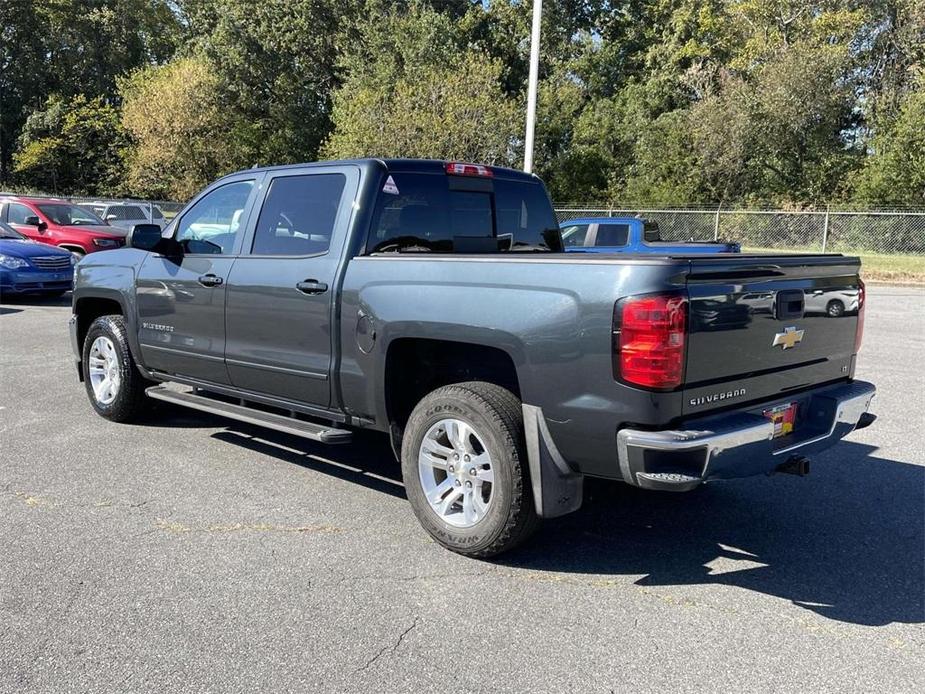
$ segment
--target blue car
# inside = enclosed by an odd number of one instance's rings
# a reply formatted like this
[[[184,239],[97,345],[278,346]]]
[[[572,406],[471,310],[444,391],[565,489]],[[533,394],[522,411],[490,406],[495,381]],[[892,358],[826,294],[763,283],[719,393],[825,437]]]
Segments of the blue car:
[[[39,243],[30,240],[5,223],[0,222],[0,297],[15,294],[42,294],[48,296],[57,296],[73,288],[73,267],[76,263],[76,257],[68,251],[51,245]]]
[[[740,253],[740,245],[734,242],[680,241],[662,241],[657,222],[634,217],[604,217],[572,219],[561,223],[560,227],[565,251],[570,252],[601,253],[652,253],[662,255],[681,255],[719,253]]]

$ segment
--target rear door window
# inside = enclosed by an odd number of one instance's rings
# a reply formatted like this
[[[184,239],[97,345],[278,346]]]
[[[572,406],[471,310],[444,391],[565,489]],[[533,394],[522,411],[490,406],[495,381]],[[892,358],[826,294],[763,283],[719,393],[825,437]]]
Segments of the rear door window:
[[[31,216],[36,216],[34,212],[24,205],[17,203],[8,203],[7,221],[8,223],[17,224],[25,224],[26,219]]]
[[[346,182],[346,177],[339,173],[277,177],[272,181],[258,219],[251,252],[255,255],[302,256],[322,254],[328,251],[333,233],[340,201]]]
[[[123,206],[124,215],[124,219],[146,219],[147,217],[141,209],[137,206]]]

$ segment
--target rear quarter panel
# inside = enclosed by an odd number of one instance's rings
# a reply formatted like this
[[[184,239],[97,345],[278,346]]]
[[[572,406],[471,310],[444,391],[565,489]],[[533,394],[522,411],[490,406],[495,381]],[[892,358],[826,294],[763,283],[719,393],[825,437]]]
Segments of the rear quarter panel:
[[[642,392],[614,382],[610,346],[614,302],[623,295],[683,287],[686,266],[661,259],[627,259],[601,256],[577,258],[564,255],[516,258],[509,256],[375,256],[354,258],[348,265],[342,288],[340,389],[345,409],[352,415],[374,419],[379,429],[388,426],[385,399],[385,363],[389,345],[397,338],[412,337],[447,340],[498,348],[509,354],[515,366],[523,402],[542,408],[554,440],[565,458],[586,473],[617,477],[615,428],[619,422],[647,422],[680,414],[680,394]],[[377,338],[368,354],[359,349],[356,331],[360,315],[369,320]]]

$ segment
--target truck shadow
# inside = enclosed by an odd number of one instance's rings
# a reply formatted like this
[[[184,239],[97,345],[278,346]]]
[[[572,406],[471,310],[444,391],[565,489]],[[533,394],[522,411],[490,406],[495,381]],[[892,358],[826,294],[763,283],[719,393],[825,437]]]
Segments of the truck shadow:
[[[227,430],[213,434],[213,438],[240,446],[257,453],[270,456],[353,483],[360,484],[376,491],[404,499],[406,498],[399,468],[384,436],[367,432],[354,432],[353,442],[345,445],[325,445],[237,422],[225,422],[230,426]]]
[[[815,460],[813,472],[806,480],[784,475],[712,484],[687,494],[647,492],[618,483],[587,479],[583,508],[574,514],[546,522],[535,538],[522,548],[493,560],[499,564],[538,571],[636,577],[639,586],[718,585],[732,586],[782,598],[830,619],[864,625],[924,622],[925,613],[925,468],[877,456],[873,446],[845,441],[836,449]],[[383,436],[361,432],[351,445],[327,446],[232,422],[228,430],[212,434],[215,438],[394,496],[405,497],[400,471]]]
[[[638,576],[637,586],[728,585],[780,597],[830,619],[865,625],[881,625],[893,622],[919,623],[925,620],[925,468],[875,456],[876,447],[843,441],[837,449],[817,458],[813,474],[804,480],[793,477],[757,478],[710,485],[688,494],[653,493],[614,483],[595,482],[586,487],[586,502],[578,513],[545,523],[543,534],[523,549],[499,559],[507,565],[546,571]]]

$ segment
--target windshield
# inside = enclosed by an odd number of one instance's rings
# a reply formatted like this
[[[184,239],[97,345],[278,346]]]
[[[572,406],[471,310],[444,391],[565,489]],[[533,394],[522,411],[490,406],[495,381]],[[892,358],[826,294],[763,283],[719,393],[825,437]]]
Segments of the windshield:
[[[104,225],[105,223],[98,217],[88,210],[75,205],[60,203],[49,204],[49,203],[38,205],[39,210],[55,224],[64,225]]]
[[[368,241],[369,252],[441,252],[474,253],[518,251],[561,251],[561,237],[549,199],[540,183],[499,179],[476,179],[435,174],[398,172],[389,175],[379,194]]]
[[[26,237],[22,235],[11,227],[4,223],[0,221],[0,239],[7,239],[24,240]]]

